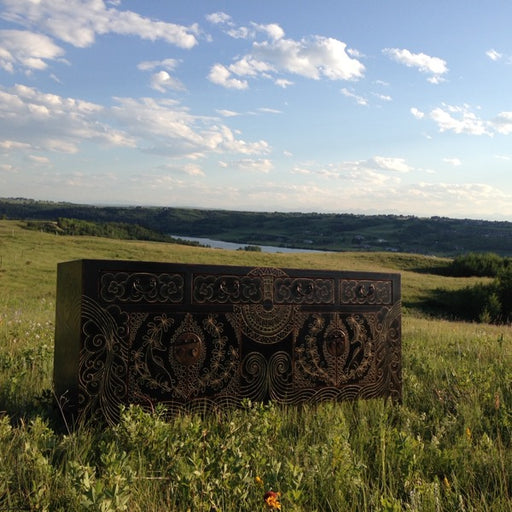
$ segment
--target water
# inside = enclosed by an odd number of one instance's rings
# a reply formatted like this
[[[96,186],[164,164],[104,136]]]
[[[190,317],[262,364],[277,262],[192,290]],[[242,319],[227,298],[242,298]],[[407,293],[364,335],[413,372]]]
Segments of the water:
[[[242,244],[222,241],[199,237],[195,237],[176,235],[169,235],[175,238],[195,242],[215,248],[221,249],[234,250],[242,249],[248,245],[257,245],[250,243],[246,244]],[[264,245],[258,245],[256,246],[260,247],[262,252],[275,253],[299,253],[303,252],[314,253],[320,253],[325,251],[306,249],[281,247]]]

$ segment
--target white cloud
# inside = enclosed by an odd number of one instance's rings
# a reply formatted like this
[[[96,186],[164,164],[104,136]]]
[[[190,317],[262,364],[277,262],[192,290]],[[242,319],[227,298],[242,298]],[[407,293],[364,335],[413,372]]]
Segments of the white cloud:
[[[151,87],[156,90],[163,93],[169,89],[178,90],[185,90],[184,85],[178,80],[170,75],[167,71],[162,70],[158,72],[153,74],[151,78]]]
[[[167,99],[158,100],[151,98],[116,98],[118,105],[113,107],[111,111],[117,123],[124,127],[125,131],[138,140],[141,147],[146,147],[147,151],[173,156],[185,156],[189,158],[196,158],[207,152],[230,152],[247,155],[267,153],[270,149],[265,141],[248,142],[236,137],[227,126],[218,124],[216,119],[192,115],[176,101]]]
[[[75,171],[67,174],[48,174],[41,177],[39,186],[64,188],[70,190],[77,189],[81,194],[84,189],[87,189],[93,193],[99,192],[102,196],[108,196],[113,187],[119,187],[118,177],[111,173],[88,173],[80,171]]]
[[[270,172],[274,167],[272,162],[268,159],[251,159],[247,158],[234,161],[227,162],[223,161],[221,164],[222,167],[241,171],[254,171],[266,174]]]
[[[80,144],[85,141],[92,141],[115,146],[133,146],[134,141],[123,132],[102,122],[103,107],[93,103],[41,92],[37,89],[21,85],[17,85],[10,89],[0,88],[0,140],[14,140],[19,144],[28,144],[41,150],[75,152]]]
[[[262,33],[273,40],[277,40],[283,38],[285,34],[284,30],[276,23],[265,24],[251,23],[251,27],[240,26],[236,26],[231,16],[223,12],[215,12],[206,16],[207,21],[215,25],[220,25],[225,27],[224,29],[226,34],[235,39],[251,39],[255,37],[257,33]]]
[[[273,23],[272,24],[262,25],[256,24],[252,24],[257,30],[265,33],[273,40],[278,40],[283,38],[285,34],[284,30],[277,24]]]
[[[12,173],[16,172],[16,170],[14,166],[10,164],[4,163],[0,163],[0,172],[7,173]]]
[[[258,109],[259,112],[275,114],[281,114],[284,113],[280,110],[275,109],[266,107],[262,107]]]
[[[151,88],[163,93],[170,89],[181,91],[186,90],[184,84],[179,80],[168,73],[168,71],[174,71],[178,65],[178,61],[174,59],[166,59],[159,61],[144,61],[139,63],[137,67],[139,70],[146,71],[150,71],[161,68],[164,68],[157,72],[152,74],[150,84]]]
[[[235,117],[240,115],[240,113],[231,110],[225,109],[218,109],[215,111],[221,115],[221,116],[226,117]]]
[[[0,67],[9,72],[13,72],[18,66],[32,70],[44,70],[48,66],[47,61],[58,59],[64,55],[64,50],[58,46],[47,36],[27,31],[15,30],[0,30]]]
[[[493,120],[492,125],[497,132],[501,134],[507,135],[512,133],[512,112],[502,112]]]
[[[211,82],[224,87],[232,89],[240,89],[238,90],[246,89],[248,85],[247,81],[234,78],[232,78],[231,73],[226,67],[220,64],[215,64],[210,70],[208,78]]]
[[[444,78],[439,75],[434,75],[434,76],[427,78],[427,81],[431,83],[436,85],[443,82],[444,80]]]
[[[217,12],[206,15],[207,22],[208,21],[213,24],[223,24],[230,23],[232,19],[231,16],[223,12]]]
[[[376,165],[378,169],[386,170],[402,172],[409,172],[413,170],[413,168],[407,164],[406,165],[405,159],[401,158],[391,157],[375,156],[372,160]]]
[[[374,96],[383,101],[390,102],[388,101],[392,101],[392,97],[391,96],[378,93],[372,93]]]
[[[189,163],[190,164],[182,165],[174,164],[166,165],[161,168],[175,174],[184,174],[193,177],[204,177],[205,173],[203,169],[198,165]]]
[[[229,29],[226,33],[231,37],[235,39],[248,39],[254,36],[254,32],[249,29],[249,28],[241,26],[242,27],[233,28]]]
[[[140,62],[137,66],[139,70],[146,71],[151,71],[157,68],[162,68],[168,71],[174,71],[178,65],[178,61],[175,59],[168,58],[170,59],[166,59],[158,61],[146,61]]]
[[[469,105],[465,104],[461,105],[449,105],[443,103],[441,106],[434,109],[428,114],[428,118],[432,119],[438,126],[440,132],[452,131],[457,134],[482,135],[492,136],[497,133],[504,135],[508,135],[512,133],[512,111],[507,111],[501,112],[491,120],[487,120],[483,119],[474,113]],[[415,108],[411,108],[411,113],[418,119],[425,118],[425,114]]]
[[[364,57],[364,54],[363,54],[359,51],[357,49],[349,48],[347,50],[347,54],[355,58],[360,58]]]
[[[286,88],[291,85],[293,85],[293,82],[286,79],[276,79],[275,82],[275,84],[279,86],[279,87]]]
[[[497,61],[501,59],[503,55],[495,50],[493,49],[491,49],[486,52],[487,57],[494,61]]]
[[[406,49],[390,48],[386,48],[382,52],[394,60],[409,67],[414,67],[418,68],[420,72],[433,75],[427,79],[432,83],[438,84],[443,80],[442,75],[448,72],[446,61],[437,57],[432,57],[423,53],[413,53]]]
[[[29,155],[29,159],[33,162],[37,164],[46,165],[48,165],[50,162],[49,158],[43,156],[37,155]]]
[[[29,149],[31,147],[30,144],[25,143],[11,140],[3,140],[1,141],[0,142],[0,148],[7,150]]]
[[[443,158],[443,161],[451,165],[456,167],[461,165],[462,163],[460,159],[458,158]]]
[[[73,138],[70,138],[69,140],[53,138],[47,138],[45,141],[44,148],[50,151],[71,154],[77,153],[79,151],[79,147],[80,141]]]
[[[436,108],[430,112],[429,117],[437,123],[438,127],[441,132],[452,131],[458,134],[485,135],[492,135],[488,125],[485,121],[476,116],[470,109],[468,105],[456,106],[443,104],[443,106]]]
[[[205,173],[201,167],[197,165],[193,164],[188,164],[183,167],[185,173],[190,176],[205,176]]]
[[[287,72],[309,78],[316,79],[323,77],[333,80],[352,80],[362,78],[365,69],[363,64],[356,59],[350,57],[346,52],[346,44],[336,39],[319,36],[315,36],[297,41],[290,39],[283,39],[253,43],[252,55],[257,59],[268,63],[270,67],[283,72]]]
[[[479,183],[420,183],[412,187],[416,192],[416,196],[429,201],[433,207],[436,203],[443,204],[445,209],[450,204],[454,211],[467,211],[470,204],[474,215],[484,211],[493,211],[498,202],[506,201],[510,201],[512,197],[508,194],[487,184]]]
[[[223,138],[223,140],[220,147],[224,150],[230,151],[236,153],[248,155],[259,154],[265,154],[270,152],[270,147],[266,141],[262,140],[255,142],[247,142],[241,139],[236,139],[231,131],[227,126],[220,127]]]
[[[387,189],[391,186],[397,186],[401,181],[401,174],[410,172],[414,170],[403,158],[391,157],[375,156],[366,160],[345,161],[336,164],[320,165],[314,162],[305,163],[296,165],[291,172],[294,174],[299,174],[304,176],[313,175],[319,178],[330,179],[340,179],[349,183],[355,187],[355,190],[364,190],[364,194],[372,193],[384,188]],[[357,193],[351,188],[351,194]],[[364,187],[360,186],[364,183]]]
[[[35,27],[58,39],[77,47],[87,47],[94,43],[96,35],[101,35],[112,33],[135,36],[152,41],[161,40],[182,48],[191,48],[197,44],[196,34],[198,30],[196,25],[188,27],[143,17],[133,11],[122,11],[115,8],[108,8],[102,0],[49,0],[45,1],[25,0],[2,0],[5,7],[3,18],[26,27]]]
[[[255,31],[243,26],[236,27],[233,21],[231,16],[223,12],[215,12],[217,13],[212,13],[206,16],[207,21],[215,25],[222,26],[226,34],[235,39],[246,39],[254,37]]]
[[[421,111],[415,107],[412,107],[410,110],[411,114],[417,119],[421,119],[424,118],[425,113]]]
[[[336,39],[319,36],[313,36],[299,40],[287,39],[283,30],[278,24],[272,24],[264,25],[252,24],[253,31],[244,28],[235,27],[230,18],[222,17],[217,13],[212,19],[229,26],[229,34],[234,37],[243,38],[255,38],[258,33],[262,33],[269,38],[263,41],[254,41],[251,50],[228,66],[218,63],[212,67],[209,76],[210,81],[227,88],[244,89],[248,87],[248,81],[232,77],[261,77],[274,80],[276,85],[285,88],[294,83],[281,75],[288,73],[316,80],[323,78],[334,80],[356,80],[363,77],[365,69],[364,65],[356,58],[349,55],[359,55],[354,51],[348,51],[345,43]]]
[[[341,93],[345,96],[354,99],[358,105],[365,106],[369,105],[367,99],[352,92],[345,88],[341,88]]]
[[[239,60],[233,64],[229,66],[229,71],[240,76],[254,76],[261,75],[269,77],[269,73],[276,69],[264,61],[258,60],[249,55]]]
[[[306,175],[310,175],[314,173],[314,171],[309,168],[300,166],[301,165],[297,165],[293,167],[290,172],[291,174]]]

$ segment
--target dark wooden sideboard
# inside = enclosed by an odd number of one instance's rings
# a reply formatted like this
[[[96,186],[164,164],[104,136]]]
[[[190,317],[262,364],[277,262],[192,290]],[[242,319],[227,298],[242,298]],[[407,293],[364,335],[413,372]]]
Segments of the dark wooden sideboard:
[[[401,400],[401,314],[399,274],[183,264],[105,260],[77,260],[58,264],[55,346],[54,387],[62,408],[77,419],[102,419],[114,424],[118,418],[120,405],[137,404],[149,409],[158,404],[165,405],[170,414],[183,410],[203,410],[214,406],[237,406],[245,399],[292,404],[325,400],[389,397]]]

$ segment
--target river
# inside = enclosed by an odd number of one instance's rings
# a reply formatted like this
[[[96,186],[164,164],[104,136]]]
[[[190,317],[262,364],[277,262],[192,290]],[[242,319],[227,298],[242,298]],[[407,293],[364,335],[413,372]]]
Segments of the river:
[[[169,235],[175,238],[190,241],[197,242],[203,245],[213,248],[232,250],[242,249],[249,245],[254,245],[260,247],[262,252],[275,253],[320,253],[325,251],[306,249],[271,246],[248,243],[249,244],[242,244],[222,241],[199,237],[194,237],[178,235]]]

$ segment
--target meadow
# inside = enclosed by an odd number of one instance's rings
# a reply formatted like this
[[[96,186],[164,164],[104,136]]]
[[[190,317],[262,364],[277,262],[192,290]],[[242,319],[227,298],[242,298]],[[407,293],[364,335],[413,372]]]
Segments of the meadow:
[[[154,242],[125,241],[88,237],[66,237],[25,230],[19,221],[0,221],[0,510],[85,511],[256,511],[271,510],[315,512],[326,511],[512,511],[512,327],[458,322],[430,316],[423,307],[431,292],[438,289],[455,290],[486,279],[445,277],[434,271],[447,263],[446,259],[394,253],[273,254],[200,248]],[[53,346],[57,262],[82,258],[99,258],[366,271],[390,271],[402,273],[402,331],[403,403],[375,400],[288,407],[247,403],[241,409],[218,411],[204,417],[184,414],[168,421],[161,409],[149,414],[133,407],[122,410],[120,423],[103,429],[90,425],[68,430],[52,396]],[[265,502],[263,497],[269,489],[278,493]]]

